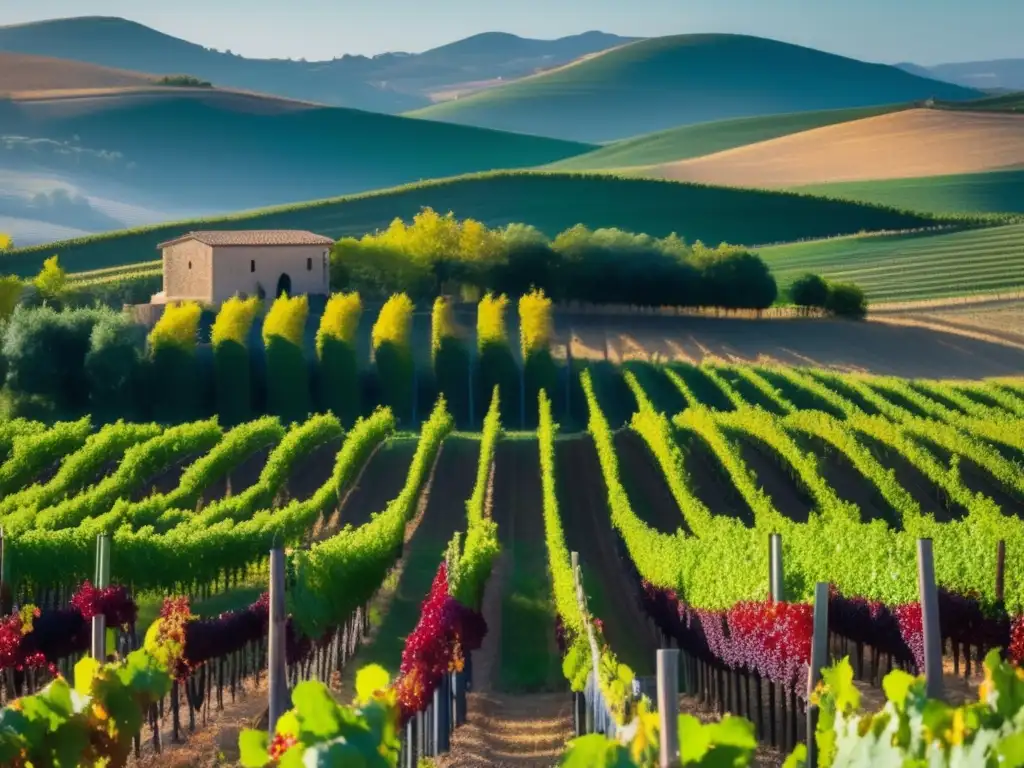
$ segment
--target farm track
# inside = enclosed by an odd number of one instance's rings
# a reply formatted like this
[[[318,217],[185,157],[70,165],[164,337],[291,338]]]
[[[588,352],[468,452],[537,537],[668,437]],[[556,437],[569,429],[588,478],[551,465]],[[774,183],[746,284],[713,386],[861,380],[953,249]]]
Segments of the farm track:
[[[241,494],[257,482],[262,471],[274,446],[269,446],[255,452],[246,458],[226,475],[219,478],[202,493],[201,502],[203,507],[227,497]]]
[[[336,457],[342,445],[342,438],[338,437],[318,446],[306,456],[300,459],[291,474],[282,492],[284,503],[295,500],[304,501],[311,497],[330,478],[334,468]]]
[[[433,470],[430,487],[424,491],[425,508],[410,538],[406,542],[401,560],[397,567],[397,583],[387,602],[372,642],[362,648],[350,668],[355,669],[367,664],[379,664],[385,667],[394,678],[397,674],[406,637],[411,633],[420,617],[420,608],[428,593],[449,542],[456,531],[466,528],[466,502],[472,493],[476,475],[468,467],[475,467],[479,459],[480,445],[479,440],[449,437],[442,445]]]
[[[338,515],[339,526],[351,525],[358,527],[368,522],[375,513],[382,512],[392,500],[399,495],[405,483],[416,448],[416,440],[399,438],[387,440],[371,455],[353,486],[343,498]]]
[[[690,485],[695,495],[714,515],[730,517],[738,520],[748,527],[754,527],[754,514],[749,505],[729,478],[726,470],[721,464],[708,444],[697,433],[676,431],[676,440],[685,453],[685,467]]]
[[[628,428],[615,433],[613,439],[621,470],[621,481],[625,487],[633,508],[642,520],[662,533],[673,534],[681,527],[687,534],[692,533],[672,493],[664,474],[642,437]]]
[[[781,514],[798,523],[807,523],[814,504],[800,484],[779,465],[786,460],[767,445],[752,437],[729,435],[739,449],[742,460],[756,475],[756,485],[762,488],[772,501],[774,508]]]
[[[634,583],[636,577],[624,562],[617,547],[598,456],[592,438],[585,435],[555,441],[555,459],[559,504],[567,545],[571,551],[578,551],[586,580],[584,585],[588,594],[597,596],[590,603],[591,612],[603,621],[607,640],[621,662],[627,664],[640,676],[652,676],[659,643],[637,599],[639,584]]]

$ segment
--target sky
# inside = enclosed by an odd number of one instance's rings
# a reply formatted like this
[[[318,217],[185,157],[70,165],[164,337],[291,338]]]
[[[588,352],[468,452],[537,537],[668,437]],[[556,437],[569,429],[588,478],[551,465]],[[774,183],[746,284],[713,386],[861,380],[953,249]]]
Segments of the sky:
[[[552,38],[595,29],[632,37],[703,32],[746,33],[783,40],[873,62],[892,63],[907,61],[925,65],[958,61],[1024,57],[1024,0],[514,0],[242,0],[10,0],[0,0],[0,25],[59,17],[89,15],[122,16],[199,44],[252,57],[328,59],[347,53],[370,55],[387,51],[417,52],[485,31],[505,31],[529,37]]]

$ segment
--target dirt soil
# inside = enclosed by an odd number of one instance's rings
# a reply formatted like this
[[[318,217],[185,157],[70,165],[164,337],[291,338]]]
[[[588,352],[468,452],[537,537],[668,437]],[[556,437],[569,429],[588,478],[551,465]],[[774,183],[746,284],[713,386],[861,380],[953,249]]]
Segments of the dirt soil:
[[[154,76],[132,71],[109,68],[81,62],[16,53],[0,52],[0,92],[40,91],[58,89],[109,88],[152,85]]]
[[[804,523],[808,521],[812,507],[812,503],[807,494],[790,475],[779,466],[779,462],[785,461],[781,456],[777,456],[770,447],[755,439],[744,437],[739,437],[734,439],[739,449],[742,460],[756,475],[756,482],[770,497],[776,510],[795,522]]]
[[[872,306],[872,314],[888,323],[909,325],[962,335],[1024,348],[1024,298],[1014,298],[972,302],[951,300],[944,304],[930,304],[918,308],[912,307],[905,309],[895,307],[878,310]]]
[[[561,313],[556,319],[556,344],[564,345],[573,334],[572,353],[576,358],[603,359],[605,340],[612,363],[628,359],[659,359],[699,363],[709,357],[736,362],[774,362],[786,365],[807,366],[912,378],[971,379],[1024,374],[1024,345],[1017,347],[995,338],[976,338],[950,328],[938,328],[893,324],[892,318],[859,322],[824,319],[755,319],[644,315],[629,316]]]
[[[350,524],[354,527],[358,527],[370,521],[372,515],[383,511],[391,501],[398,496],[405,484],[416,446],[415,440],[392,440],[384,443],[371,457],[345,498],[340,509],[339,522],[342,526]]]
[[[685,465],[694,493],[714,515],[731,517],[740,521],[750,528],[754,526],[754,514],[745,500],[725,473],[726,471],[708,444],[698,434],[686,431],[679,440],[686,452]]]
[[[142,483],[137,490],[132,493],[132,501],[139,501],[156,493],[167,494],[179,487],[182,473],[203,454],[186,456],[162,470],[153,477]]]
[[[273,447],[267,447],[257,451],[248,457],[225,476],[219,478],[201,495],[202,507],[229,496],[239,495],[251,487],[257,482]]]
[[[859,507],[862,521],[866,523],[878,519],[886,521],[892,527],[898,529],[903,526],[897,514],[886,501],[875,485],[862,475],[844,453],[821,438],[807,435],[797,435],[797,440],[803,450],[813,452],[818,461],[819,471],[825,481],[842,500],[855,504]]]
[[[293,500],[303,501],[311,497],[330,477],[333,471],[337,454],[343,441],[339,438],[317,446],[314,450],[297,462],[277,500],[277,504],[281,506]]]
[[[904,178],[973,173],[1024,167],[1024,115],[919,109],[914,109],[822,127],[697,158],[651,167],[645,175],[684,181],[747,187],[785,187],[836,182]]]
[[[627,491],[633,509],[642,520],[662,533],[673,534],[681,527],[687,534],[692,533],[672,493],[662,470],[643,438],[630,429],[623,429],[614,434],[613,440],[621,471],[620,479]]]

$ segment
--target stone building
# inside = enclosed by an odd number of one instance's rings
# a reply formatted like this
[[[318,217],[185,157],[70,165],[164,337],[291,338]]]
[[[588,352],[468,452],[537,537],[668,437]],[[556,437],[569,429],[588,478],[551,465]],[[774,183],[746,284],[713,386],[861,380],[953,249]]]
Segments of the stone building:
[[[290,230],[239,230],[235,231],[205,231],[191,232],[159,245],[163,259],[163,290],[151,298],[152,304],[164,304],[172,301],[193,300],[212,305],[218,305],[234,295],[274,298],[282,293],[324,295],[329,294],[329,252],[334,242],[331,238],[306,231]]]

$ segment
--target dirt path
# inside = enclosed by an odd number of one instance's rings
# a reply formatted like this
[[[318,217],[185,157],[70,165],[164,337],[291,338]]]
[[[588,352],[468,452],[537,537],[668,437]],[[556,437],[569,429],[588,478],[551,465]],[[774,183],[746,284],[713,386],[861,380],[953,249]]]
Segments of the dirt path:
[[[795,522],[804,523],[808,521],[812,507],[812,503],[805,491],[778,463],[786,461],[774,452],[772,448],[756,439],[745,436],[732,436],[739,449],[742,460],[755,474],[757,484],[770,497],[776,510]]]
[[[623,429],[614,434],[613,440],[621,471],[620,479],[625,487],[633,509],[642,520],[662,533],[673,534],[680,528],[690,534],[690,528],[670,489],[659,464],[642,438],[630,429]]]
[[[385,441],[371,456],[353,485],[341,502],[336,521],[338,527],[350,524],[354,527],[358,527],[370,521],[373,515],[383,511],[391,501],[397,497],[404,486],[416,447],[416,439],[397,438]]]
[[[301,458],[291,473],[282,494],[284,503],[294,500],[303,501],[309,498],[330,478],[333,471],[337,454],[342,444],[341,438],[337,438],[320,445],[307,455]]]
[[[754,514],[749,505],[728,476],[726,471],[710,447],[701,436],[689,430],[679,433],[680,444],[685,451],[685,467],[693,490],[696,495],[714,515],[727,516],[738,520],[748,527],[754,527]]]
[[[607,495],[595,446],[589,435],[556,441],[556,476],[558,480],[558,502],[569,550],[579,552],[591,613],[603,621],[606,638],[619,659],[641,676],[653,676],[659,642],[637,600],[637,586],[629,564],[624,563],[618,551],[607,502]]]

